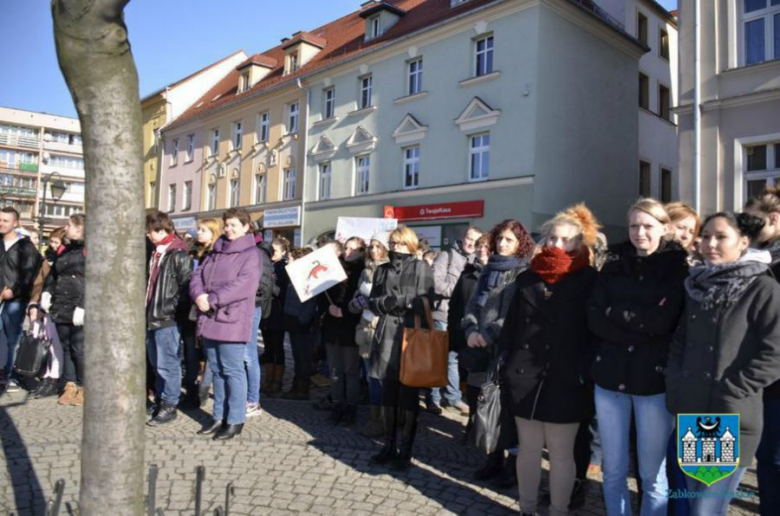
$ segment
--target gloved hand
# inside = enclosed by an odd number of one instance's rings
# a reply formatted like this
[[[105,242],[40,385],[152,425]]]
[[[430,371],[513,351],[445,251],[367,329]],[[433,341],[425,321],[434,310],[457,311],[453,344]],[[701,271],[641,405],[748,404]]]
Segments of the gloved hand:
[[[73,316],[73,326],[80,327],[84,325],[84,319],[85,313],[83,308],[76,307],[74,311]]]
[[[389,295],[384,298],[382,302],[382,306],[386,312],[390,312],[399,307],[405,308],[407,304],[407,300],[405,296],[397,296]]]
[[[42,294],[41,299],[39,305],[42,310],[48,313],[50,311],[51,305],[51,297],[52,299],[51,293],[45,292],[43,293]]]

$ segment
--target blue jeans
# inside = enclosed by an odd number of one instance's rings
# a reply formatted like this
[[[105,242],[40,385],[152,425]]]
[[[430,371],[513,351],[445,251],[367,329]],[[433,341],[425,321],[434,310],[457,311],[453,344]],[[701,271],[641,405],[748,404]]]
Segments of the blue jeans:
[[[370,405],[380,406],[382,402],[382,387],[381,383],[378,379],[370,377],[367,372],[370,370],[369,359],[363,359],[362,365],[363,371],[368,381]]]
[[[255,404],[259,403],[260,397],[261,369],[260,368],[257,341],[259,326],[261,319],[261,307],[255,307],[251,338],[247,345],[245,361],[248,390],[248,402]]]
[[[595,400],[603,458],[602,466],[605,507],[609,516],[632,515],[627,480],[629,469],[629,439],[632,408],[636,422],[639,471],[644,495],[640,512],[641,516],[665,516],[667,512],[667,481],[665,464],[667,447],[674,423],[673,416],[666,410],[665,395],[637,396],[607,390],[595,386]]]
[[[0,315],[0,374],[4,370],[7,374],[6,378],[13,378],[13,367],[15,359],[17,347],[21,337],[24,319],[26,315],[26,304],[18,301],[6,301],[2,303],[2,312]]]
[[[214,397],[213,416],[214,420],[226,420],[227,424],[240,424],[245,422],[247,395],[247,376],[244,369],[244,361],[246,354],[246,342],[240,342],[236,343],[219,341],[203,338],[203,343],[206,349],[208,363],[213,373],[213,383]]]
[[[157,400],[176,406],[178,404],[181,393],[182,378],[181,357],[181,341],[178,327],[175,325],[155,330],[148,330],[146,344],[150,362],[156,373],[155,395]]]
[[[460,389],[460,380],[458,366],[458,355],[455,351],[450,351],[448,357],[448,385],[444,390],[443,396],[451,407],[463,401]],[[432,388],[430,392],[430,398],[435,404],[440,405],[442,398],[442,393],[440,388]],[[448,326],[446,322],[440,321],[434,321],[434,329],[446,331]]]
[[[780,514],[780,474],[780,399],[764,399],[764,426],[761,440],[756,455],[758,462],[757,472],[760,501],[760,511],[762,516],[775,515]]]
[[[704,495],[698,495],[687,498],[691,516],[726,516],[728,507],[731,500],[735,495],[747,467],[739,467],[732,474],[725,479],[719,481],[708,487],[705,483],[690,477],[686,476],[686,490],[689,496],[693,493],[707,493]]]

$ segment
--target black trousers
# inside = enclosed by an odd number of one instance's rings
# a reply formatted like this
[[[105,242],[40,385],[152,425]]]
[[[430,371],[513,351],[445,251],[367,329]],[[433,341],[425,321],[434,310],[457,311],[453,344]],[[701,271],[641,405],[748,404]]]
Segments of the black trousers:
[[[56,326],[58,335],[63,348],[64,364],[64,372],[63,377],[65,382],[74,382],[79,386],[83,385],[84,371],[84,330],[83,326],[77,327],[71,324],[58,324]]]
[[[267,328],[261,325],[261,332],[264,344],[264,352],[262,356],[262,364],[270,364],[283,366],[285,362],[284,337],[285,333],[284,329]]]

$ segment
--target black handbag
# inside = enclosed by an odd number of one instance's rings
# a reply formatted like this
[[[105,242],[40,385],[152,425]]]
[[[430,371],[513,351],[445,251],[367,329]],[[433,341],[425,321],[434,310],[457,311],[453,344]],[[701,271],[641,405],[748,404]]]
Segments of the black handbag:
[[[492,362],[487,373],[487,380],[481,386],[471,433],[471,444],[477,449],[488,454],[498,449],[502,434],[502,428],[505,419],[502,415],[502,395],[500,381],[501,368],[505,358],[505,354],[500,354]]]
[[[45,365],[51,343],[44,329],[44,324],[42,320],[34,324],[32,331],[24,332],[19,343],[14,364],[14,371],[16,375],[32,378],[38,376]]]

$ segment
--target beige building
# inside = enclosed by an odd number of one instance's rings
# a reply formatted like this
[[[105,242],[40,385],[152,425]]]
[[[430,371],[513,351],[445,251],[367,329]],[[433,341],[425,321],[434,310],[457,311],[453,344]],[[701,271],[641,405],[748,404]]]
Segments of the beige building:
[[[776,0],[712,0],[700,2],[700,48],[696,50],[694,26],[694,0],[680,0],[680,100],[678,109],[680,192],[683,200],[695,204],[697,197],[697,149],[700,157],[698,195],[702,214],[724,209],[740,209],[747,199],[780,180],[780,2]],[[693,114],[697,106],[701,119],[698,125]],[[696,81],[695,75],[697,54],[700,75]],[[695,96],[697,83],[699,88],[698,107]],[[701,144],[696,144],[697,124]]]

